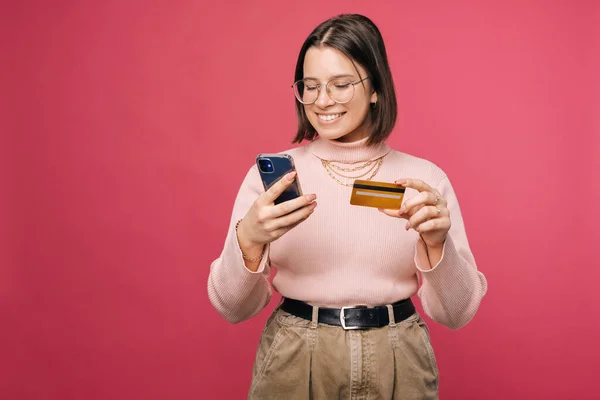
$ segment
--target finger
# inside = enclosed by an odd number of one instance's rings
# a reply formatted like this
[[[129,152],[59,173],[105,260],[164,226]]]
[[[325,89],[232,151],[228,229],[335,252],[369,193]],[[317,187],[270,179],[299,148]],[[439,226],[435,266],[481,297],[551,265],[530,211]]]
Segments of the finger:
[[[423,191],[425,192],[421,192],[412,198],[406,201],[402,206],[400,210],[400,214],[405,214],[409,212],[414,207],[420,205],[432,205],[438,203],[438,198],[436,194],[428,191]]]
[[[436,191],[433,188],[423,181],[418,179],[410,179],[407,178],[403,179],[396,180],[395,183],[404,187],[408,187],[416,190],[420,192],[427,191],[432,192]]]
[[[401,213],[401,216],[406,219],[409,219],[414,215],[419,212],[422,208],[428,206],[425,204],[419,204],[415,206],[414,206],[410,209],[407,211]]]
[[[405,216],[404,215],[400,215],[399,210],[389,209],[384,209],[378,208],[378,210],[386,215],[397,218],[405,218]]]
[[[261,196],[266,200],[266,204],[273,204],[276,199],[291,185],[294,180],[297,172],[293,171],[285,175],[274,184]]]
[[[381,212],[389,216],[395,217],[397,218],[408,219],[417,212],[425,205],[421,204],[411,208],[411,209],[406,212],[400,212],[400,210],[396,209],[377,209]]]
[[[433,205],[445,207],[448,205],[447,201],[441,194],[437,189],[434,189],[432,193],[436,196],[436,200],[434,201]]]
[[[425,206],[411,217],[408,221],[406,225],[407,230],[414,226],[416,230],[416,228],[420,225],[427,221],[431,220],[435,218],[443,218],[449,216],[449,212],[447,208],[445,208],[434,206]]]
[[[451,226],[451,222],[450,218],[446,216],[446,217],[430,219],[412,228],[416,231],[421,234],[429,232],[444,230],[448,231]]]
[[[314,211],[317,205],[317,204],[314,200],[313,202],[287,215],[278,218],[274,220],[273,230],[276,231],[283,228],[288,228],[290,229],[295,225],[303,221],[309,217]]]
[[[308,194],[282,203],[277,205],[272,208],[272,214],[273,218],[277,218],[288,214],[300,208],[308,205],[316,199],[316,194]]]

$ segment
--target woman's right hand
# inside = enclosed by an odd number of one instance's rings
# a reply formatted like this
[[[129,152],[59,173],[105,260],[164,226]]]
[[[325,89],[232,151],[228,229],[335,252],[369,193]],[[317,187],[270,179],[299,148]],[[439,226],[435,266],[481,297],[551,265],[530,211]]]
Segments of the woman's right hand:
[[[251,258],[259,257],[265,245],[277,239],[305,220],[313,213],[317,203],[315,194],[309,194],[275,205],[274,202],[294,180],[297,172],[290,172],[258,197],[238,226],[238,242],[244,254]]]

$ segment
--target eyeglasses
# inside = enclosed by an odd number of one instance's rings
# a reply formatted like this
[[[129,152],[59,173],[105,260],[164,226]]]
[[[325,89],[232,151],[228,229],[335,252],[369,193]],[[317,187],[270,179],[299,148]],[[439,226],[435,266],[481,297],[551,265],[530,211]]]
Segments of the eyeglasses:
[[[296,99],[301,103],[307,105],[315,103],[319,97],[322,87],[325,86],[327,94],[334,102],[342,104],[351,101],[355,93],[355,85],[369,78],[368,76],[360,80],[354,82],[346,78],[335,78],[330,80],[325,84],[323,84],[311,79],[306,79],[295,82],[292,86]]]

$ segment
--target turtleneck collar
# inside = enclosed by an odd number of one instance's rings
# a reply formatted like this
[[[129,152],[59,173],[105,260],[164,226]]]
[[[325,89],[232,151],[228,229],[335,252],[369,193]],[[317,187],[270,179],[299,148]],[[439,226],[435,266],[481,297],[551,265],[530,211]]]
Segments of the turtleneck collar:
[[[313,154],[319,158],[331,161],[349,164],[351,163],[362,162],[379,158],[391,151],[385,142],[375,145],[367,146],[368,137],[352,142],[347,143],[334,141],[319,137],[307,145],[307,149]]]

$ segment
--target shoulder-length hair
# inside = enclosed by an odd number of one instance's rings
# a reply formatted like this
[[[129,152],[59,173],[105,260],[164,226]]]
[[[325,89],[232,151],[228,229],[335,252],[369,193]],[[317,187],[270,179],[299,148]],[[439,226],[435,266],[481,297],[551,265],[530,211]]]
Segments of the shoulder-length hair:
[[[369,114],[371,131],[367,144],[376,144],[385,140],[390,134],[395,124],[397,116],[397,104],[393,81],[382,36],[376,25],[367,17],[357,14],[343,14],[327,20],[315,28],[305,41],[300,51],[296,65],[294,82],[304,79],[303,70],[306,52],[313,46],[327,46],[337,49],[349,58],[354,63],[358,63],[366,70],[374,90],[377,94],[377,103],[370,107]],[[296,101],[296,110],[298,118],[298,130],[292,143],[300,143],[304,139],[313,140],[318,134],[307,118],[303,103]]]

